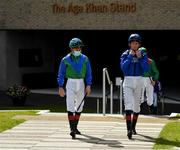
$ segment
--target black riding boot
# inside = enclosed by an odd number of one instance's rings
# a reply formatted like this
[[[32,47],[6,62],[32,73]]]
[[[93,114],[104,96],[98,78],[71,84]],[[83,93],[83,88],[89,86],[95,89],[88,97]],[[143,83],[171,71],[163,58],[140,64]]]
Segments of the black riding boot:
[[[81,113],[80,112],[76,112],[75,115],[75,134],[79,134],[80,136],[81,133],[77,128],[79,120]]]
[[[153,104],[150,106],[149,107],[149,114],[153,114],[154,107]]]
[[[131,119],[131,110],[126,110],[126,119],[127,131],[127,135],[129,139],[132,139],[132,132]]]
[[[70,128],[70,134],[72,137],[72,139],[75,139],[75,117],[73,113],[72,112],[68,112],[68,117]]]
[[[137,134],[136,129],[135,130],[137,121],[139,114],[140,113],[135,113],[134,111],[133,115],[132,124],[132,134],[135,135]]]

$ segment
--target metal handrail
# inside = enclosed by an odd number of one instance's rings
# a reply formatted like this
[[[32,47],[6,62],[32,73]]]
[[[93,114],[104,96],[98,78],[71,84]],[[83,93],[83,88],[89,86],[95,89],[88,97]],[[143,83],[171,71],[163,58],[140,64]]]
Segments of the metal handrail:
[[[105,71],[106,75],[109,85],[110,85],[112,81],[110,79],[109,74],[107,70],[107,68],[105,68]]]
[[[107,68],[103,68],[103,114],[105,117],[106,111],[106,101],[107,97],[106,92],[106,78],[107,76],[108,83],[110,86],[110,114],[113,114],[113,83],[110,79],[109,74]]]
[[[118,86],[119,92],[118,98],[119,100],[119,111],[121,115],[123,112],[123,81],[121,77],[116,77],[116,86]]]
[[[180,102],[180,99],[172,97],[167,96],[163,93],[162,92],[161,98],[160,102],[161,100],[161,114],[164,115],[164,111],[165,99],[170,99],[171,101]]]
[[[171,97],[164,95],[164,99],[165,98],[169,99],[173,101],[180,102],[180,99],[172,97]]]
[[[123,80],[121,80],[120,85],[120,114],[123,114],[123,101],[122,103],[123,99],[123,85],[122,87],[123,83]]]

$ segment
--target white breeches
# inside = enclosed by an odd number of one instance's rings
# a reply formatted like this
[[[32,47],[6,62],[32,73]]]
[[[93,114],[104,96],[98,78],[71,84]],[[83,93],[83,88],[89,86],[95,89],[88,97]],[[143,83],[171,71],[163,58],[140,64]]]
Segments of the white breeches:
[[[73,112],[77,112],[77,109],[79,106],[84,97],[84,92],[85,88],[84,81],[83,79],[69,79],[67,80],[66,89],[66,99],[67,111]],[[81,106],[78,111],[78,112],[82,112],[84,104],[84,101],[81,105]]]
[[[144,96],[148,97],[147,98],[147,103],[150,107],[153,103],[153,98],[154,88],[152,84],[151,85],[151,81],[149,77],[143,77],[144,79],[144,86],[142,92],[142,97],[141,102],[142,104],[145,100],[145,97]],[[145,96],[144,94],[145,92]]]
[[[139,76],[135,77],[136,76],[127,76],[129,77],[125,77],[123,84],[124,101],[125,106],[125,110],[132,110],[137,113],[141,112],[140,111],[140,105],[142,92],[143,82],[143,78]]]

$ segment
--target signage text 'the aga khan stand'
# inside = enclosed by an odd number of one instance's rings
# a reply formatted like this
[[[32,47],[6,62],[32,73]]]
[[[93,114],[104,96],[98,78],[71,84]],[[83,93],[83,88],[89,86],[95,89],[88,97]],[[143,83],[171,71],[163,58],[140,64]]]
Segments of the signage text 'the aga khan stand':
[[[60,4],[56,3],[52,5],[52,11],[54,14],[63,13],[73,13],[75,15],[82,13],[132,13],[136,12],[136,3],[122,3],[118,2],[110,3],[105,3],[99,4],[93,3],[77,4],[72,2],[67,5]]]

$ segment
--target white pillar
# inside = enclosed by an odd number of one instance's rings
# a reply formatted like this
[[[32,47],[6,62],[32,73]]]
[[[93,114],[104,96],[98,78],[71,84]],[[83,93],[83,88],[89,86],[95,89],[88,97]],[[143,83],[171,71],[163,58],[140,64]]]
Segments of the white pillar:
[[[106,111],[106,68],[104,68],[103,71],[103,114],[105,117]]]

